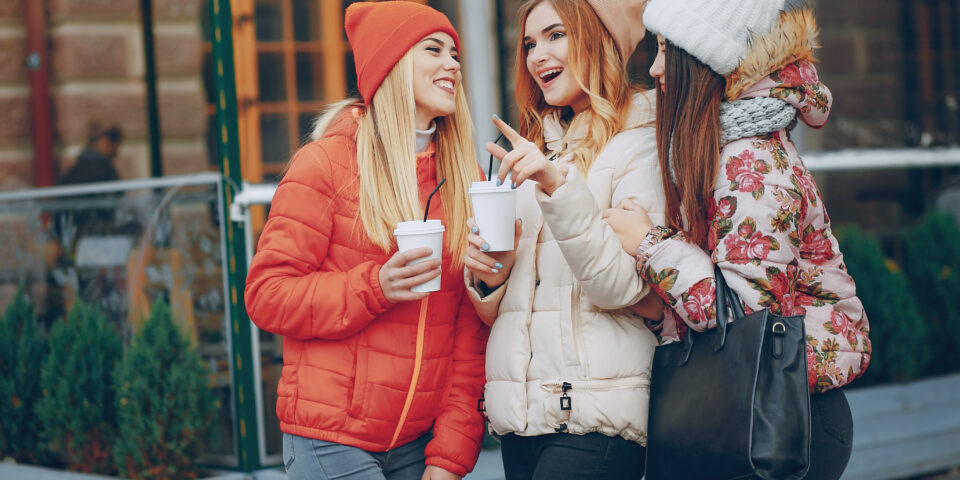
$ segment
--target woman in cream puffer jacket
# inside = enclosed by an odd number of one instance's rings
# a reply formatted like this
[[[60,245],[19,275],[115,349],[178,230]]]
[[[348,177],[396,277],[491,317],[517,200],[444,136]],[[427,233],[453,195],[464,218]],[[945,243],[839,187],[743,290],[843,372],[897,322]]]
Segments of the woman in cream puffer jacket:
[[[634,257],[623,250],[616,234],[603,220],[603,212],[628,199],[645,206],[655,222],[663,224],[665,204],[655,144],[655,95],[651,92],[633,93],[624,87],[619,128],[588,160],[585,175],[574,154],[596,137],[591,120],[595,107],[549,110],[542,113],[543,122],[531,127],[521,120],[517,133],[498,119],[497,124],[514,146],[512,153],[488,144],[490,152],[502,159],[501,182],[509,169],[517,189],[517,215],[523,224],[514,254],[483,253],[482,231],[475,232],[468,255],[467,290],[481,319],[492,326],[486,354],[486,382],[483,403],[493,433],[505,435],[503,452],[507,478],[529,478],[525,472],[544,469],[543,448],[512,446],[507,442],[531,437],[568,438],[602,435],[601,442],[612,440],[634,445],[623,449],[623,463],[630,462],[630,475],[643,465],[651,364],[657,339],[640,316],[629,309],[651,291],[637,275]],[[543,82],[532,83],[532,71],[563,68],[566,57],[553,42],[556,36],[549,31],[543,38],[527,39],[527,69],[519,64],[517,98],[522,119],[526,95],[543,95]],[[522,12],[526,32],[540,35],[541,25],[531,26],[546,5],[557,9],[572,51],[574,24],[564,10],[591,9],[586,3],[553,1],[536,4]],[[604,68],[603,54],[617,56],[615,42],[600,26],[598,46],[608,51],[584,60],[587,68]],[[518,450],[531,451],[533,466],[516,464],[509,456]],[[509,269],[513,265],[505,282],[479,267],[477,263],[494,266],[493,271]],[[544,171],[527,182],[524,173],[532,158]],[[563,88],[565,72],[549,80],[551,89]],[[545,102],[553,106],[555,90],[546,90]],[[596,464],[588,460],[566,460],[576,465]],[[575,473],[564,469],[564,478],[578,478]],[[561,24],[549,16],[541,24]],[[577,444],[566,452],[586,450]],[[523,149],[529,154],[514,164]],[[573,91],[573,102],[585,91]],[[605,457],[595,463],[607,466]],[[601,25],[595,14],[591,21]]]

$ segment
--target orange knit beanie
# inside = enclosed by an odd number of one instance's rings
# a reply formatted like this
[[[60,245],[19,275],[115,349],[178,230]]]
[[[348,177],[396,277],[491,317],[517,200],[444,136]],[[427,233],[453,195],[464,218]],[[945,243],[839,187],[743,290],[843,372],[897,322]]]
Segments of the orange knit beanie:
[[[404,1],[383,1],[379,2],[359,2],[351,4],[345,11],[345,31],[353,52],[358,82],[358,87],[365,104],[369,105],[376,91],[397,62],[418,42],[431,33],[442,32],[449,34],[459,51],[459,38],[449,19],[443,14],[430,7],[416,3]]]

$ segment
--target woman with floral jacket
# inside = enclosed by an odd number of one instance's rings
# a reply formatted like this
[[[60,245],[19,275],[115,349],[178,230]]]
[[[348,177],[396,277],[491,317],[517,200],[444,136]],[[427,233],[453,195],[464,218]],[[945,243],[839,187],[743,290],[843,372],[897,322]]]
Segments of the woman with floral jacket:
[[[846,465],[852,445],[852,419],[844,394],[838,389],[862,374],[869,364],[871,348],[867,317],[844,265],[821,194],[788,135],[797,118],[813,128],[821,128],[827,120],[832,100],[829,90],[820,82],[813,64],[817,27],[809,11],[780,12],[783,0],[735,0],[724,2],[651,0],[642,18],[647,28],[660,35],[660,50],[651,72],[660,85],[657,113],[658,147],[667,202],[667,227],[653,227],[642,208],[628,203],[607,215],[608,221],[626,240],[623,247],[637,254],[639,273],[671,308],[658,334],[664,342],[681,338],[688,327],[698,331],[716,326],[714,264],[719,266],[729,287],[739,295],[747,313],[766,308],[780,315],[804,315],[807,337],[808,374],[813,418],[812,463],[808,478],[824,479],[839,478]]]

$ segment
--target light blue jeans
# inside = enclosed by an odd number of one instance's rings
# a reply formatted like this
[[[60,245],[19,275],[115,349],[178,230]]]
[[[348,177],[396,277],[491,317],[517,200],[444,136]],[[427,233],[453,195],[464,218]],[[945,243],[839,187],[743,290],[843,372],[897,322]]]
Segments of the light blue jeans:
[[[428,433],[411,442],[386,452],[369,452],[355,447],[283,433],[283,460],[289,480],[420,480],[425,469],[425,448],[432,436]]]

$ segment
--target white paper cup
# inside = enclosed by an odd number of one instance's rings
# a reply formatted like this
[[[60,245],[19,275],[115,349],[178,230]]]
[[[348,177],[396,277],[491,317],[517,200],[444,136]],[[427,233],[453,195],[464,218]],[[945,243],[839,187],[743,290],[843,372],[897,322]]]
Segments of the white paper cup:
[[[443,235],[445,228],[440,220],[429,220],[425,222],[419,221],[400,222],[394,232],[397,241],[399,253],[422,247],[429,247],[432,251],[431,255],[410,262],[406,265],[411,265],[432,259],[442,259]],[[412,292],[433,292],[441,289],[441,278],[439,276],[427,282],[411,288]]]
[[[497,188],[495,181],[473,182],[468,192],[471,196],[475,220],[479,229],[479,234],[490,247],[489,251],[495,252],[502,251],[510,251],[514,249],[516,209],[516,190],[510,188],[509,180]]]

